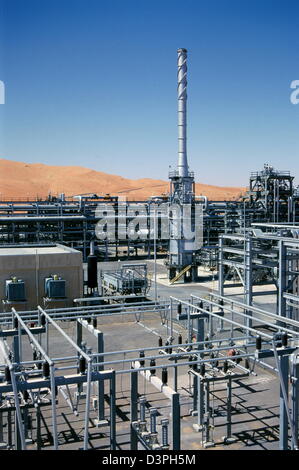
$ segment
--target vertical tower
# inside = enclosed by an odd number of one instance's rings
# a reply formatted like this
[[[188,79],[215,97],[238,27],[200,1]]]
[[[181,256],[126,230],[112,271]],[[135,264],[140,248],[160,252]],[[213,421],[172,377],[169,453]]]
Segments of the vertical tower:
[[[186,203],[191,203],[194,198],[194,173],[189,171],[187,156],[187,50],[183,48],[177,50],[178,55],[177,60],[178,72],[177,70],[178,85],[177,89],[178,93],[178,161],[176,170],[170,171],[169,178],[171,183],[170,194],[170,198],[171,202]]]
[[[187,49],[179,49],[177,61],[178,69],[177,73],[178,77],[178,173],[180,177],[184,177],[188,176],[187,148],[187,125],[186,121],[187,113]]]
[[[183,208],[185,204],[191,204],[194,214],[194,173],[189,171],[187,156],[187,49],[181,48],[176,52],[178,53],[177,62],[178,70],[177,74],[178,82],[178,158],[177,169],[170,171],[169,175],[170,183],[170,194],[169,201],[171,205],[176,206],[176,211],[173,211],[170,221],[169,265],[169,280],[174,279],[175,276],[185,268],[191,265],[191,267],[185,275],[185,280],[189,279],[192,280],[195,276],[195,269],[193,265],[194,253],[193,243],[184,239],[182,229],[183,223]]]

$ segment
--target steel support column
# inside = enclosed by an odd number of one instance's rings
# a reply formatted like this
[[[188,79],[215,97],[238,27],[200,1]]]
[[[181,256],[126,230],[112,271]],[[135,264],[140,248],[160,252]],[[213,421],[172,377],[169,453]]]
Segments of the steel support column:
[[[286,292],[287,281],[286,264],[286,247],[283,240],[279,240],[279,267],[278,290],[278,315],[286,318],[286,299],[283,294]]]
[[[251,306],[252,304],[252,281],[253,283],[252,274],[252,239],[249,235],[248,237],[244,238],[245,250],[245,280],[244,278],[245,284],[245,304]],[[246,325],[251,328],[252,326],[252,319],[249,317],[253,314],[249,311],[245,311],[248,316],[246,320]]]
[[[172,436],[173,450],[180,450],[181,442],[180,444],[181,439],[180,420],[180,397],[179,393],[175,393],[171,396],[172,418]]]
[[[97,408],[98,414],[98,418],[99,422],[105,420],[105,401],[104,397],[105,389],[105,384],[103,380],[99,380],[98,383],[98,404]],[[102,332],[98,332],[97,335],[97,349],[98,353],[103,353],[104,351],[104,336]],[[104,362],[104,357],[102,356],[98,356],[98,362]],[[98,366],[96,370],[100,371],[104,370],[104,366]]]
[[[131,392],[130,415],[131,420],[130,429],[130,433],[131,437],[130,442],[130,449],[133,450],[137,450],[138,448],[138,439],[136,433],[136,432],[133,427],[132,423],[137,421],[138,419],[138,372],[133,370],[132,371],[130,375],[131,375]]]
[[[110,449],[112,450],[116,450],[116,381],[115,370],[111,371],[110,384]]]
[[[279,358],[281,374],[280,380],[283,382],[280,385],[280,424],[279,429],[280,433],[279,444],[280,450],[288,450],[288,417],[282,387],[284,387],[288,399],[288,384],[289,362],[289,355],[284,355]]]
[[[291,373],[292,377],[291,388],[291,410],[292,422],[294,430],[295,438],[298,444],[299,436],[299,428],[298,424],[299,414],[299,358],[294,355],[292,357],[292,368]],[[294,444],[292,441],[292,450],[294,450]]]
[[[223,244],[224,244],[222,236],[220,236],[219,239],[219,246],[218,265],[218,289],[219,295],[223,296],[224,294],[224,274],[223,255]]]

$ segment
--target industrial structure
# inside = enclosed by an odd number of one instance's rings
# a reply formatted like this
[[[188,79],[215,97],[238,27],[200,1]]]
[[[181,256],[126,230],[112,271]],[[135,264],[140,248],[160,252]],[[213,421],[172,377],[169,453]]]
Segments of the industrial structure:
[[[178,49],[178,157],[177,168],[169,172],[170,187],[169,196],[154,197],[147,201],[121,201],[117,196],[109,195],[85,194],[67,198],[62,194],[58,197],[49,196],[48,200],[24,201],[0,201],[0,244],[7,245],[38,243],[58,243],[81,250],[85,262],[89,253],[90,243],[94,242],[94,254],[101,260],[125,259],[136,258],[151,259],[155,250],[160,257],[165,257],[170,280],[196,281],[198,274],[198,268],[202,265],[216,268],[219,236],[225,234],[239,233],[254,223],[299,223],[299,191],[294,185],[294,178],[289,171],[278,171],[266,163],[263,170],[251,174],[247,193],[235,201],[210,201],[204,196],[195,197],[194,173],[189,170],[187,155],[187,49]],[[192,232],[196,229],[195,216],[199,208],[202,212],[202,233],[200,246],[196,244],[194,239],[187,239],[183,232],[183,224],[190,216],[190,228]],[[115,222],[112,228],[101,238],[96,237],[96,227],[105,211],[114,216]],[[161,227],[165,218],[169,228],[168,238],[163,237]],[[136,229],[131,233],[129,228],[134,221]],[[153,230],[152,219],[156,219],[156,226]],[[184,212],[187,206],[189,211],[187,216]]]
[[[194,177],[194,173],[189,171],[187,156],[187,49],[179,49],[178,52],[178,158],[177,169],[169,172],[170,186],[170,190],[169,201],[171,205],[176,205],[177,210],[172,212],[170,218],[170,228],[169,257],[168,261],[169,267],[169,278],[172,279],[184,269],[185,280],[190,272],[189,280],[195,280],[197,276],[194,254],[195,250],[193,240],[188,240],[184,237],[183,230],[183,222],[184,216],[183,211],[184,205],[190,205],[191,228],[194,232],[194,209],[195,202]],[[174,235],[178,225],[179,234]]]
[[[208,299],[194,295],[184,300],[171,296],[168,302],[131,304],[122,303],[46,310],[39,306],[37,310],[20,312],[14,310],[1,316],[0,405],[1,446],[9,449],[44,448],[92,448],[108,448],[115,450],[123,435],[122,417],[117,423],[116,417],[120,404],[125,399],[124,390],[119,393],[122,381],[129,376],[128,418],[129,448],[154,450],[186,448],[185,435],[181,420],[183,403],[189,403],[189,425],[193,426],[193,441],[198,442],[198,448],[219,445],[237,445],[238,424],[233,425],[233,419],[239,413],[233,393],[234,385],[242,391],[250,377],[262,373],[259,367],[268,368],[276,375],[279,386],[276,399],[279,404],[277,440],[281,449],[298,449],[298,393],[299,365],[296,353],[298,347],[299,321],[284,317],[282,322],[277,322],[278,315],[211,293]],[[124,322],[124,334],[134,318],[136,332],[142,328],[145,318],[152,315],[162,317],[167,328],[163,336],[156,338],[156,345],[138,344],[138,334],[135,340],[135,347],[106,351],[105,331],[120,315]],[[65,407],[69,408],[69,414],[81,422],[82,434],[73,430],[73,437],[60,430],[70,426],[69,421],[61,422],[61,413],[65,417]],[[163,396],[169,401],[169,405],[151,405],[155,388],[160,403]],[[221,416],[225,416],[224,437],[220,438],[214,427],[221,424]],[[215,386],[221,383],[226,389],[225,407]],[[66,322],[76,329],[75,339],[62,326]],[[61,342],[63,352],[52,345],[51,338]],[[118,341],[125,341],[125,337],[119,332]],[[178,328],[182,332],[176,337],[175,332]],[[144,382],[148,382],[148,396],[145,387]]]
[[[116,222],[118,219],[119,203],[116,198],[110,198],[82,196],[79,201],[60,198],[42,201],[0,201],[0,244],[7,245],[38,243],[58,243],[81,250],[84,261],[88,257],[91,241],[95,242],[95,252],[100,260],[126,259],[130,258],[149,259],[153,256],[154,246],[154,233],[156,233],[157,252],[159,256],[165,256],[169,249],[170,277],[181,267],[191,262],[200,266],[200,259],[209,259],[205,252],[213,253],[218,244],[219,235],[237,233],[254,223],[283,223],[294,224],[299,223],[299,194],[297,189],[292,187],[281,196],[278,203],[273,206],[274,182],[267,191],[267,196],[254,184],[251,176],[251,187],[248,196],[244,195],[240,201],[210,201],[202,197],[195,197],[191,207],[201,206],[203,213],[203,247],[194,254],[185,241],[163,239],[159,229],[162,219],[159,208],[164,204],[162,213],[165,213],[165,198],[148,201],[133,201],[134,207],[146,210],[146,220],[142,222],[146,229],[139,231],[134,239],[128,236],[120,238],[117,223],[113,237],[100,240],[95,238],[95,229],[100,217],[96,213],[98,207],[111,207],[115,214]],[[177,192],[182,178],[174,171],[170,173],[171,187],[169,202],[177,204]],[[132,211],[125,214],[126,227],[139,216]],[[274,181],[280,181],[284,172],[271,170]],[[157,214],[157,231],[151,230],[152,214]],[[171,216],[169,218],[170,228],[173,224]],[[261,173],[270,171],[267,166]],[[293,176],[288,175],[287,179],[292,180]],[[192,180],[192,175],[186,178]],[[129,207],[131,202],[127,201]]]
[[[150,286],[150,282],[148,278],[147,264],[122,264],[121,268],[116,271],[102,271],[101,274],[102,281],[101,282],[102,290],[104,295],[133,295],[145,298],[148,292]]]
[[[59,306],[72,306],[74,297],[83,296],[83,279],[82,256],[80,252],[69,247],[58,244],[51,244],[28,245],[24,244],[23,245],[0,247],[0,284],[2,307],[2,311],[9,310],[13,307],[17,310],[21,310],[34,308],[38,304],[45,306],[52,305],[52,307]]]
[[[257,228],[248,229],[245,234],[233,235],[224,235],[220,237],[219,262],[219,292],[223,295],[226,287],[235,287],[242,286],[244,294],[244,301],[251,306],[255,295],[275,295],[278,314],[283,317],[293,318],[299,320],[299,299],[298,295],[299,265],[299,226],[289,226],[289,230],[285,224],[283,229],[279,225],[273,233],[266,233]],[[266,223],[263,227],[270,227]],[[275,225],[270,225],[274,229]]]
[[[187,50],[178,49],[178,129],[179,151],[177,169],[170,171],[170,196],[156,197],[146,201],[128,201],[124,204],[114,196],[80,195],[72,200],[62,196],[42,201],[0,201],[0,281],[2,292],[2,312],[0,316],[0,448],[12,450],[38,449],[159,450],[203,449],[218,446],[233,449],[267,449],[298,450],[299,388],[299,193],[289,172],[276,171],[269,165],[250,176],[249,191],[237,201],[209,201],[205,196],[195,197],[194,175],[189,169],[187,155]],[[197,213],[201,215],[202,229],[199,247],[183,230],[185,219],[189,217],[191,233],[196,233]],[[96,236],[98,223],[103,213],[107,216],[102,238]],[[203,281],[203,270],[213,272],[218,282]],[[162,236],[166,221],[170,237]],[[112,215],[116,219],[108,226]]]

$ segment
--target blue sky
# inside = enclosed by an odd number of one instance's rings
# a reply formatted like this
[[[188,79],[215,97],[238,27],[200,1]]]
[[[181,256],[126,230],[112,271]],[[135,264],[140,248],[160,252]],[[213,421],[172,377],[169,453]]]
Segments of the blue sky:
[[[60,165],[80,165],[106,172],[132,178],[147,177],[167,179],[169,165],[175,166],[177,155],[176,49],[180,47],[188,48],[188,155],[190,169],[195,171],[197,181],[220,185],[247,185],[250,171],[259,170],[266,161],[283,170],[291,170],[299,184],[299,107],[290,103],[290,82],[299,78],[299,1],[292,0],[105,0],[0,0],[0,79],[6,84],[6,104],[0,106],[0,156],[12,160]]]

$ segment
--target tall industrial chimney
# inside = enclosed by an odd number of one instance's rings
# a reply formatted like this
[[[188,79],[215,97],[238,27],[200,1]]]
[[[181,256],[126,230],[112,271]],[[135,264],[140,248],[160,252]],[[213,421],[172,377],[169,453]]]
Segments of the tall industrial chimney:
[[[187,102],[187,49],[181,48],[177,50],[178,82],[178,158],[177,169],[169,171],[170,187],[169,203],[174,204],[175,210],[170,210],[170,216],[169,220],[170,234],[168,262],[170,280],[175,279],[176,275],[184,270],[184,278],[189,280],[196,279],[197,275],[197,270],[194,255],[194,241],[187,239],[183,228],[188,219],[184,219],[185,215],[184,210],[187,204],[191,206],[190,227],[194,233],[195,222],[194,173],[189,171],[187,159],[187,134],[186,130],[187,124],[186,120]]]
[[[178,174],[180,177],[184,177],[188,176],[187,147],[187,124],[186,120],[187,104],[187,49],[181,48],[177,50],[178,56],[177,60],[178,70]]]
[[[172,169],[169,173],[169,177],[171,182],[170,193],[170,201],[183,204],[186,203],[191,203],[194,197],[194,173],[189,171],[187,156],[187,92],[187,51],[184,47],[177,50],[177,74],[178,86],[177,90],[178,108],[178,159],[177,168],[174,172]]]

